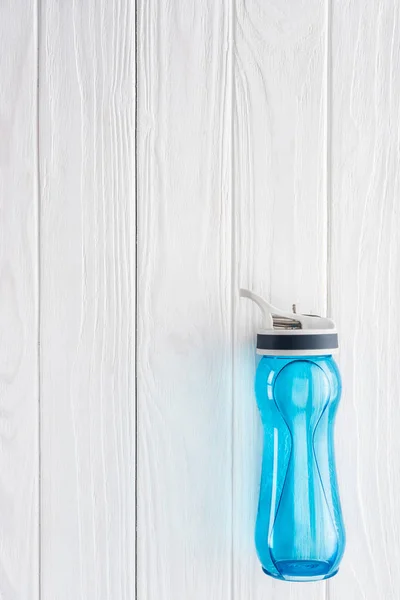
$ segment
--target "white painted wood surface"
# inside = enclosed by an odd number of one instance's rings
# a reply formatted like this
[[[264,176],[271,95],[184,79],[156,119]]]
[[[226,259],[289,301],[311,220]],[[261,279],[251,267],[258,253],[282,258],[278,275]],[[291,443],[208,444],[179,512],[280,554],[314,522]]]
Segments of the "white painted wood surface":
[[[233,538],[235,599],[280,599],[317,600],[325,598],[326,582],[302,585],[276,581],[264,575],[255,552],[253,534],[257,508],[262,446],[258,410],[254,400],[255,348],[255,332],[261,326],[260,313],[254,305],[237,297],[238,287],[250,288],[264,296],[276,305],[290,311],[294,302],[299,312],[322,315],[326,309],[327,244],[326,159],[326,62],[327,36],[324,0],[313,0],[303,4],[295,0],[284,3],[236,0],[234,154],[235,286],[235,356],[234,383]]]
[[[400,600],[400,493],[398,301],[400,286],[399,198],[400,46],[399,3],[393,0],[375,2],[222,0],[79,2],[18,2],[1,4],[0,175],[0,466],[0,598],[6,600],[288,600]],[[338,577],[316,584],[284,584],[262,575],[252,543],[261,455],[260,425],[253,392],[255,363],[254,336],[260,317],[251,305],[238,299],[238,286],[249,286],[282,307],[333,315],[341,333],[340,365],[345,386],[336,435],[339,478],[349,542]]]
[[[138,163],[139,171],[138,210],[138,597],[149,600],[227,598],[232,595],[232,324],[231,155],[232,51],[232,7],[229,0],[221,2],[193,0],[175,3],[151,0],[138,3],[139,78]]]
[[[332,221],[331,269],[332,310],[342,334],[340,362],[344,386],[341,415],[338,425],[337,446],[344,514],[347,527],[347,550],[340,576],[330,582],[330,600],[338,600],[344,598],[384,600],[400,598],[400,572],[398,567],[400,555],[400,488],[399,337],[400,246],[399,241],[400,215],[399,144],[400,128],[400,42],[399,3],[390,1],[366,3],[357,1],[344,5],[340,2],[333,1],[332,42]]]
[[[41,221],[41,477],[42,491],[41,514],[41,579],[43,600],[102,599],[134,600],[135,593],[135,322],[134,69],[134,11],[130,2],[55,2],[42,1],[40,17],[40,142]]]
[[[0,62],[0,335],[0,596],[2,600],[39,600],[39,494],[38,443],[39,407],[38,390],[38,228],[37,159],[37,35],[35,2],[18,0],[14,3],[0,3],[0,38],[2,48]]]

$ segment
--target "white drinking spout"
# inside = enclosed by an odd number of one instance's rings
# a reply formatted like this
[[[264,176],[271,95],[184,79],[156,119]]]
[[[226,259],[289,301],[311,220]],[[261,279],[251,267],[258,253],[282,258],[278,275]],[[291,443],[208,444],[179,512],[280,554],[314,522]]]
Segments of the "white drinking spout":
[[[256,294],[246,289],[240,288],[240,295],[243,297],[249,298],[257,304],[261,310],[263,317],[263,321],[262,328],[265,330],[270,330],[274,329],[274,321],[273,316],[278,317],[282,317],[298,324],[301,329],[326,329],[335,330],[335,323],[330,319],[314,315],[305,315],[303,314],[286,312],[275,307]]]
[[[261,310],[263,317],[263,329],[273,329],[272,306],[262,298],[249,290],[241,288],[240,291],[240,296],[248,298],[255,302]]]

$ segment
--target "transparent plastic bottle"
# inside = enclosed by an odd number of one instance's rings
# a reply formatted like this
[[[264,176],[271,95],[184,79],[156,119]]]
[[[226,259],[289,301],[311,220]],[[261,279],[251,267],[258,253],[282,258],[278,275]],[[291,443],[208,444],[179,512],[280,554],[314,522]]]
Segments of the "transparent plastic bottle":
[[[256,374],[255,391],[264,431],[264,444],[259,502],[255,537],[257,553],[265,573],[279,579],[289,581],[316,581],[329,578],[336,574],[344,551],[345,535],[339,497],[334,456],[333,427],[341,392],[340,375],[332,354],[337,347],[337,335],[332,321],[314,316],[283,313],[253,294],[244,290],[242,294],[252,298],[263,309],[266,327],[257,335],[257,353],[262,355]]]

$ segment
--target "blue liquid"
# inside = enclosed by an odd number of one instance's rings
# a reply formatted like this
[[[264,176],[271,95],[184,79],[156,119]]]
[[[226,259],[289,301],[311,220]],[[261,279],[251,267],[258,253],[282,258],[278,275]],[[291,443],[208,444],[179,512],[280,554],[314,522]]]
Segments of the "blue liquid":
[[[255,535],[257,551],[264,571],[275,578],[290,581],[316,581],[329,578],[336,573],[344,551],[345,537],[337,485],[333,441],[333,427],[341,390],[340,377],[336,364],[331,356],[306,358],[263,357],[258,367],[256,377],[256,395],[264,430],[264,446],[259,503]]]

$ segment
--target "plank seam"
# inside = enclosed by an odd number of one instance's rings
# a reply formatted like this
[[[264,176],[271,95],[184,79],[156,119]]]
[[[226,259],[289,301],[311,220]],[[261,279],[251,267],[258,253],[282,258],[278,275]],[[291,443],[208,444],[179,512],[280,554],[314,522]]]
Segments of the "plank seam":
[[[326,97],[325,101],[326,107],[325,124],[326,132],[325,136],[326,140],[326,162],[325,166],[326,172],[326,200],[327,204],[326,225],[326,316],[331,316],[332,302],[332,258],[331,254],[332,236],[332,149],[332,0],[326,0],[326,46],[325,50],[326,60],[326,71],[325,75],[326,81],[326,86],[325,91]]]
[[[135,420],[135,463],[134,467],[135,471],[135,484],[134,488],[135,500],[134,519],[135,517],[135,573],[134,594],[135,600],[138,598],[138,72],[139,68],[138,61],[138,0],[134,4],[134,33],[135,37],[134,46],[135,55],[134,66],[135,73],[134,74],[135,98],[134,103],[134,128],[135,132],[134,147],[134,175],[135,179],[134,188],[134,197],[135,207],[134,211],[135,217],[135,257],[134,261],[135,283],[135,329],[134,333],[135,363],[135,382],[134,386],[135,404],[134,408]]]
[[[38,598],[41,600],[42,596],[42,433],[41,428],[42,424],[41,385],[41,283],[42,276],[41,261],[42,254],[41,249],[41,182],[40,159],[40,47],[40,43],[41,29],[40,25],[41,11],[41,0],[36,0],[35,4],[36,18],[35,22],[36,52],[36,163],[35,167],[36,177],[36,195],[37,245],[36,251],[37,267],[37,379],[37,395],[38,409],[37,422],[38,482],[38,489],[37,493],[38,503],[38,538],[37,542],[38,546],[38,578],[37,582],[38,588]]]
[[[236,5],[235,0],[231,0],[231,53],[230,57],[231,61],[231,90],[230,123],[231,147],[230,165],[231,171],[230,175],[231,185],[231,337],[231,358],[232,366],[231,370],[232,380],[231,387],[232,391],[231,428],[231,598],[234,600],[235,596],[234,553],[234,545],[235,541],[234,530],[234,509],[235,487],[234,483],[235,471],[235,394],[235,371],[236,373],[235,356],[236,331],[235,324],[237,289],[236,264],[236,225],[235,212],[236,208],[234,166],[235,168],[234,137],[234,126],[235,92],[235,72],[236,22]]]

